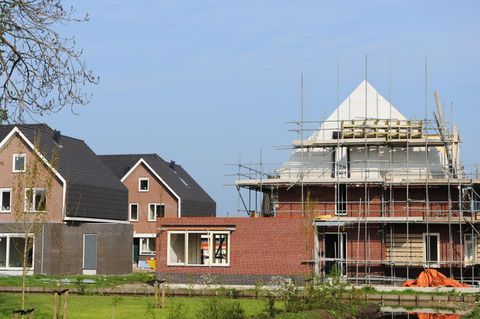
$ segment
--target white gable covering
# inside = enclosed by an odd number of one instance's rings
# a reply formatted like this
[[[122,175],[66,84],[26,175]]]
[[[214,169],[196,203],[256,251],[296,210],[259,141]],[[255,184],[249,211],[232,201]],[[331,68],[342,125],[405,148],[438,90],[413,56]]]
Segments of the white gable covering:
[[[369,82],[364,80],[356,88],[337,108],[322,124],[318,131],[313,134],[308,140],[318,140],[331,139],[333,132],[339,129],[341,121],[348,120],[377,119],[402,120],[406,120],[405,116],[404,116],[372,86]]]
[[[431,148],[427,154],[424,147],[410,148],[409,152],[403,147],[395,147],[373,146],[368,148],[368,154],[364,154],[366,149],[362,146],[344,147],[336,147],[295,149],[290,157],[277,172],[281,178],[295,179],[300,180],[302,170],[304,180],[311,179],[321,179],[352,178],[376,180],[403,180],[407,178],[444,178],[445,174],[442,153],[439,148]],[[334,141],[333,133],[340,130],[342,121],[363,120],[397,120],[406,121],[407,119],[368,82],[364,80],[337,108],[307,140],[313,142]]]

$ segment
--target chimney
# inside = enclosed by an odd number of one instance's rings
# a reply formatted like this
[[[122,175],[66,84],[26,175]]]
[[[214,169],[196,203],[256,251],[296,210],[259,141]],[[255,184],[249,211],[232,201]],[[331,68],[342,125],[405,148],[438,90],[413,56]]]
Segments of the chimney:
[[[56,130],[54,130],[53,135],[53,140],[59,145],[60,145],[61,133],[60,131]]]
[[[172,160],[172,162],[171,160],[169,165],[172,170],[175,170],[175,161]]]

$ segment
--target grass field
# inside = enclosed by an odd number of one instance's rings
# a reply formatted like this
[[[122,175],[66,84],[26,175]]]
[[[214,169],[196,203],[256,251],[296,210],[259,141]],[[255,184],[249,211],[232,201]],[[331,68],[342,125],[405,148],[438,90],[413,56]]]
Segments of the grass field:
[[[167,318],[169,305],[172,303],[172,299],[185,303],[188,308],[189,318],[195,318],[205,298],[167,298],[166,303],[167,309],[153,309],[153,297],[146,296],[138,297],[122,296],[120,300],[114,299],[119,297],[106,296],[70,295],[68,301],[68,315],[69,319],[98,318],[112,318],[114,303],[116,300],[115,315],[115,319],[144,318],[153,318],[158,319]],[[35,318],[51,318],[53,306],[53,295],[45,294],[27,294],[27,308],[36,308]],[[12,318],[12,310],[20,308],[21,294],[5,293],[0,293],[0,318]],[[264,302],[259,300],[247,299],[238,299],[247,316],[253,316],[258,314],[264,309]]]

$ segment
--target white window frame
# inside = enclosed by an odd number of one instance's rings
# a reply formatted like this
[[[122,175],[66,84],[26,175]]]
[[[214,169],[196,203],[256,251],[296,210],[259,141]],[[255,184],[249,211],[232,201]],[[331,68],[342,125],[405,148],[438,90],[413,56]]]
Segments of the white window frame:
[[[0,267],[0,270],[17,271],[22,271],[24,267],[9,267],[10,251],[10,242],[11,238],[20,238],[24,239],[25,238],[25,234],[17,233],[2,233],[4,234],[0,234],[0,238],[3,240],[7,240],[6,249],[6,257],[5,262],[6,266],[4,267]],[[32,266],[25,269],[29,272],[34,269],[35,261],[35,239],[34,234],[29,233],[27,236],[33,240],[32,245]]]
[[[36,203],[35,200],[35,191],[42,190],[45,192],[45,197],[46,195],[46,189],[44,188],[26,188],[25,191],[25,197],[24,208],[25,212],[32,213],[42,213],[46,211],[47,207],[46,208],[47,202],[47,198],[45,198],[45,210],[41,211],[39,211],[35,210]],[[29,205],[28,204],[28,190],[32,190],[32,196],[31,201],[32,199],[32,205],[31,205],[30,209],[31,210],[27,209]]]
[[[197,230],[193,231],[167,231],[167,266],[175,266],[198,267],[230,267],[231,253],[231,231],[225,231],[221,230],[217,231],[201,230]],[[209,250],[209,254],[208,263],[204,264],[188,264],[188,237],[190,233],[195,234],[202,233],[200,234],[205,234],[208,236]],[[173,234],[184,234],[185,236],[184,258],[185,262],[183,263],[173,263],[170,258],[170,251],[171,235]],[[227,235],[227,262],[223,264],[215,263],[213,261],[214,248],[212,243],[214,242],[214,234],[223,234]]]
[[[473,265],[477,263],[477,252],[478,246],[477,248],[478,242],[478,240],[476,235],[475,234],[471,234],[465,233],[464,236],[464,261],[466,265]],[[467,241],[471,241],[473,245],[472,249],[473,253],[473,257],[472,260],[467,260],[467,256],[465,254],[466,249],[467,237],[472,237],[470,238],[472,239]]]
[[[145,255],[154,256],[156,253],[156,237],[141,237],[139,241],[139,255]],[[142,242],[143,240],[147,240],[148,242],[152,240],[154,241],[155,246],[155,250],[153,251],[143,251],[142,248]],[[147,242],[147,247],[149,246]]]
[[[165,204],[163,203],[149,203],[148,206],[147,216],[147,220],[150,222],[155,222],[157,218],[157,206],[163,206],[165,212]],[[154,206],[154,213],[153,220],[150,215],[151,210],[150,209],[153,204]]]
[[[12,209],[12,189],[10,188],[0,188],[0,213],[10,213]],[[10,201],[9,205],[10,209],[8,210],[4,210],[3,207],[3,193],[6,192],[10,192]]]
[[[348,199],[347,201],[348,195],[348,185],[346,184],[338,184],[334,186],[335,194],[335,215],[338,216],[347,216],[348,214]],[[340,212],[338,208],[340,196],[340,186],[345,187],[345,198],[340,202],[343,203],[345,206],[345,210],[344,212]]]
[[[424,266],[426,267],[435,268],[439,268],[440,266],[441,261],[440,240],[440,233],[423,233],[423,256]],[[435,263],[432,262],[427,260],[427,246],[428,244],[426,236],[436,236],[437,238],[437,247],[438,261]]]
[[[129,206],[129,220],[132,221],[137,221],[139,220],[138,216],[139,218],[139,207],[138,203],[130,203]],[[132,206],[135,205],[137,206],[137,218],[135,219],[132,218]]]
[[[12,159],[12,172],[15,173],[20,173],[25,172],[27,163],[26,160],[26,154],[24,153],[15,153],[17,154],[13,154]],[[22,170],[16,170],[15,165],[15,159],[18,157],[23,157],[24,159],[24,169]]]
[[[149,183],[149,178],[147,177],[141,177],[140,179],[139,177],[138,187],[138,191],[141,192],[147,192],[149,191],[150,181]],[[141,182],[143,181],[147,181],[147,188],[146,190],[142,190],[141,187]]]

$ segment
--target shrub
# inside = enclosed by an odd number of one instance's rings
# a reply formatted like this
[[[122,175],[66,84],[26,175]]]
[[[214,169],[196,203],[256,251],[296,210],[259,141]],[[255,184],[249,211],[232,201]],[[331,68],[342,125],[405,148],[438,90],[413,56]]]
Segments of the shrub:
[[[216,297],[210,297],[212,298],[207,298],[200,308],[198,313],[197,318],[202,319],[244,319],[245,317],[244,311],[238,301],[233,301],[222,298]]]
[[[299,295],[299,290],[292,280],[281,277],[272,277],[269,285],[273,293],[276,297],[284,302],[286,312],[298,312],[304,310],[304,303]]]
[[[187,305],[180,301],[173,301],[169,309],[167,318],[170,319],[187,319],[188,317],[187,312],[188,314],[188,309]]]

